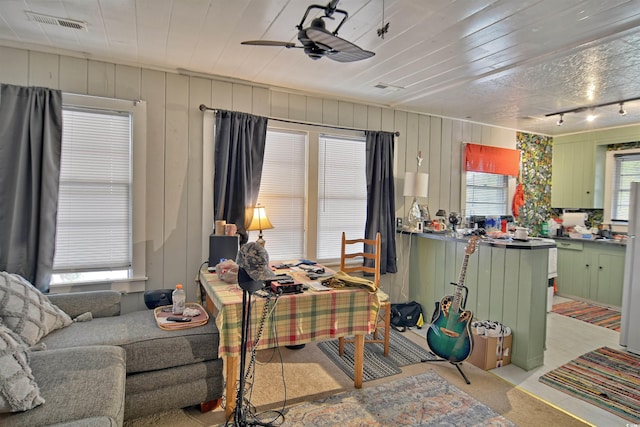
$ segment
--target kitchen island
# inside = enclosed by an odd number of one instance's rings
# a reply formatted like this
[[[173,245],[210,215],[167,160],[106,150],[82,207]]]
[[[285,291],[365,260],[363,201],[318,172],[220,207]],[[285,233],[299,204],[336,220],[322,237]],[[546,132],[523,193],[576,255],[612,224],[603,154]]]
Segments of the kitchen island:
[[[506,240],[481,239],[475,252],[470,255],[464,282],[468,289],[466,309],[472,311],[476,320],[487,320],[498,321],[512,329],[513,341],[511,363],[526,370],[543,365],[546,334],[546,302],[547,298],[549,249],[557,246],[551,239],[531,239],[526,242]],[[445,295],[452,295],[456,289],[451,283],[457,283],[462,268],[468,237],[459,238],[447,233],[403,233],[403,239],[410,239],[409,297],[422,305],[425,315],[429,321],[437,302]]]

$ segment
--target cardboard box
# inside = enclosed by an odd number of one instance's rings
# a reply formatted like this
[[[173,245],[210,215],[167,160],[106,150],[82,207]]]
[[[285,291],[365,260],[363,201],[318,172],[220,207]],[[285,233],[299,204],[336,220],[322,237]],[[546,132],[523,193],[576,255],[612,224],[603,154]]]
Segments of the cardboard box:
[[[489,337],[473,333],[474,345],[471,354],[467,360],[470,363],[484,370],[489,370],[498,367],[510,364],[512,349],[512,335],[501,337]]]

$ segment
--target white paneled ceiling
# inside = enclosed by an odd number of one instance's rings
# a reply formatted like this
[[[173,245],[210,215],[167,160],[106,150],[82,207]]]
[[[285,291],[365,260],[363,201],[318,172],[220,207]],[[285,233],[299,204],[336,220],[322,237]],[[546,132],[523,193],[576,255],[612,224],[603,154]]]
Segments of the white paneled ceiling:
[[[627,116],[621,117],[618,104],[595,109],[596,121],[586,122],[586,112],[564,114],[564,126],[556,126],[558,116],[546,118],[546,114],[640,97],[640,1],[604,0],[341,0],[337,6],[350,14],[338,36],[376,54],[373,58],[345,64],[328,59],[310,60],[301,49],[240,45],[244,40],[273,40],[297,43],[297,27],[311,2],[300,0],[0,0],[0,45],[62,53],[125,64],[227,77],[326,96],[551,135],[640,123],[640,101],[626,102]],[[28,18],[26,11],[86,22],[86,31],[36,22]],[[329,31],[342,19],[335,13],[335,20],[326,20]],[[384,22],[390,26],[383,39],[377,35]],[[321,11],[313,9],[304,26]],[[380,82],[391,86],[386,89],[376,87]],[[329,0],[316,2],[323,7]]]

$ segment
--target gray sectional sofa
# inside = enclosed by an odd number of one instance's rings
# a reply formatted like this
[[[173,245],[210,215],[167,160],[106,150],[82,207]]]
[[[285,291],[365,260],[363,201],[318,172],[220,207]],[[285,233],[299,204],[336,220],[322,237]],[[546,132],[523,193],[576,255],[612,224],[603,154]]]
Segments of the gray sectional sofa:
[[[120,294],[112,290],[52,295],[48,296],[49,301],[73,318],[93,318],[88,321],[78,321],[49,333],[41,339],[36,347],[45,348],[39,351],[31,351],[29,365],[45,403],[26,411],[0,415],[0,426],[34,426],[61,424],[67,426],[109,426],[120,425],[126,420],[177,408],[203,404],[213,408],[223,395],[223,364],[217,353],[220,334],[212,318],[205,326],[173,331],[162,330],[156,324],[152,310],[142,310],[120,315]]]

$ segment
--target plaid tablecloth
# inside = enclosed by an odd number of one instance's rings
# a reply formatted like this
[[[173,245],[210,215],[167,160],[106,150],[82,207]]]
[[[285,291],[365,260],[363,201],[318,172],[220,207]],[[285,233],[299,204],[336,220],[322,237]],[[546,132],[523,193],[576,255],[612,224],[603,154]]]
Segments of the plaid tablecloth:
[[[326,291],[316,291],[308,290],[301,294],[283,295],[277,298],[273,297],[269,300],[259,296],[251,296],[251,340],[247,347],[252,348],[259,334],[260,338],[256,349],[261,349],[279,346],[304,344],[313,341],[328,340],[356,334],[367,334],[373,330],[379,307],[379,302],[376,294],[363,289],[351,288]],[[215,321],[220,333],[218,356],[240,356],[242,315],[242,291],[238,285],[226,283],[219,279],[216,274],[203,269],[200,273],[200,282],[218,311]],[[260,326],[264,314],[265,321],[261,329]]]

